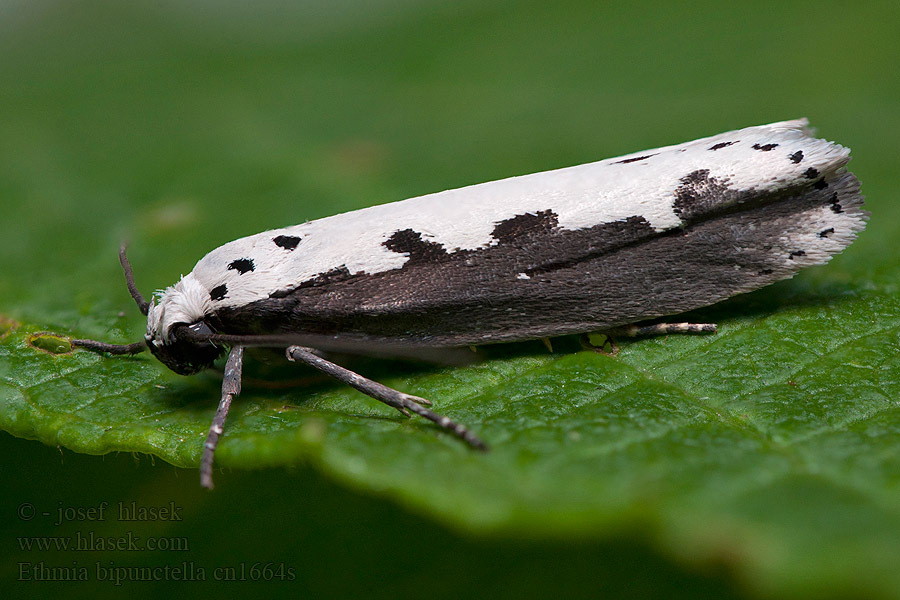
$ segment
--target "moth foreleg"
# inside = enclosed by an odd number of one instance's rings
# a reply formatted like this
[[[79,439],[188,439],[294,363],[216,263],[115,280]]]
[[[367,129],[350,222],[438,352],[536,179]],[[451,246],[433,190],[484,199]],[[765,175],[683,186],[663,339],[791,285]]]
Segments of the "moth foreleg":
[[[398,391],[371,380],[318,356],[312,349],[298,346],[289,346],[286,351],[287,358],[292,361],[301,361],[378,400],[396,409],[408,417],[411,411],[433,422],[442,428],[449,431],[476,449],[487,450],[487,445],[468,429],[446,417],[437,414],[422,405],[432,405],[429,400]]]
[[[212,472],[215,452],[219,439],[224,429],[224,425],[233,397],[239,395],[241,390],[241,383],[243,346],[233,346],[230,352],[225,367],[222,385],[222,393],[220,402],[209,431],[204,447],[200,467],[201,485],[209,489],[213,489]]]

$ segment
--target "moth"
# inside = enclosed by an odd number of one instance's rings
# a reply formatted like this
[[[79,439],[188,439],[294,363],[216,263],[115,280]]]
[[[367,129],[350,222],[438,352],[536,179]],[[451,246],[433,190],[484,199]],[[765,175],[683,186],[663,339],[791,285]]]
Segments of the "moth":
[[[240,393],[243,350],[249,346],[283,347],[290,360],[303,362],[401,411],[427,418],[475,448],[487,447],[471,430],[427,408],[430,401],[388,388],[329,361],[323,352],[364,352],[373,348],[416,349],[449,348],[609,330],[698,308],[790,277],[805,267],[824,263],[854,240],[868,220],[857,178],[846,170],[850,150],[814,136],[803,119],[741,129],[694,141],[572,167],[494,181],[367,208],[242,238],[210,251],[185,277],[147,302],[139,292],[123,248],[120,255],[129,291],[148,321],[144,340],[127,346],[77,339],[74,344],[103,353],[132,354],[148,349],[171,370],[186,376],[210,367],[227,350],[221,399],[203,450],[200,483],[211,489],[214,454],[233,397]],[[630,332],[711,331],[712,324],[638,327]]]

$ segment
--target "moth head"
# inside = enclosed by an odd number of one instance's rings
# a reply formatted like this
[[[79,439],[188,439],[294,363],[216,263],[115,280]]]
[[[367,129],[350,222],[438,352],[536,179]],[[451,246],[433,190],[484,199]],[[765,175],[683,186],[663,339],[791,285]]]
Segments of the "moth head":
[[[205,319],[209,308],[209,293],[190,273],[173,286],[167,289],[149,304],[147,312],[147,327],[145,338],[147,346],[155,357],[172,370],[183,375],[191,375],[211,366],[223,349],[208,340],[216,332]]]
[[[215,334],[212,329],[204,320],[190,324],[179,323],[172,326],[166,340],[153,339],[148,333],[146,339],[147,345],[153,355],[162,363],[176,373],[183,375],[191,375],[210,367],[222,352],[222,348],[208,341],[209,336]]]
[[[93,340],[73,339],[72,344],[93,351],[115,354],[136,354],[148,348],[158,360],[175,372],[184,375],[191,375],[211,366],[223,349],[211,342],[210,338],[215,332],[204,320],[205,315],[204,304],[197,297],[209,296],[190,275],[168,289],[156,300],[147,302],[136,288],[132,268],[125,254],[125,245],[120,248],[119,255],[128,288],[140,311],[147,316],[147,331],[144,341],[126,345],[110,344]]]

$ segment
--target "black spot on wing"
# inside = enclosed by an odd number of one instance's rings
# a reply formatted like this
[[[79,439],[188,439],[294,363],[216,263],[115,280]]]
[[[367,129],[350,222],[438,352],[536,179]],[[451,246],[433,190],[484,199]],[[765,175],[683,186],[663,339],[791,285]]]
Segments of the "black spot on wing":
[[[796,257],[805,256],[806,254],[807,253],[803,250],[797,250],[791,252],[788,257],[791,261],[792,260]]]
[[[804,155],[802,151],[799,150],[787,156],[792,162],[796,164],[800,163],[804,159]]]
[[[273,238],[273,242],[278,246],[284,249],[289,251],[293,251],[297,246],[302,239],[298,236],[292,236],[280,235]]]
[[[407,264],[417,264],[439,262],[447,258],[448,254],[441,244],[423,239],[421,233],[408,228],[403,230],[395,231],[382,245],[392,251],[398,253],[407,253],[409,258]]]
[[[648,159],[656,154],[651,154],[647,155],[631,158],[620,160],[612,164],[626,164],[640,161]]]
[[[533,213],[527,213],[515,216],[496,223],[491,235],[499,244],[509,243],[521,237],[548,234],[555,230],[558,224],[558,216],[550,209]]]
[[[830,235],[834,233],[835,229],[833,227],[823,230],[816,235],[820,238],[826,238]]]
[[[738,141],[729,141],[725,142],[721,142],[714,145],[707,150],[714,151],[730,146]]]
[[[819,177],[819,173],[817,169],[810,167],[804,172],[804,176],[809,179],[815,179]]]
[[[715,210],[718,206],[726,204],[737,199],[740,193],[727,187],[723,182],[709,175],[710,171],[706,169],[701,169],[692,172],[680,179],[680,185],[675,191],[675,200],[673,206],[674,212],[686,221]]]
[[[251,272],[255,270],[255,265],[253,259],[242,258],[233,261],[228,265],[227,270],[236,270],[242,275],[248,272]]]
[[[227,293],[227,287],[224,283],[220,285],[215,287],[210,291],[210,296],[211,300],[215,301],[219,301],[225,298]]]
[[[834,213],[839,214],[843,212],[843,208],[840,203],[838,194],[835,192],[830,199],[831,209]]]
[[[752,148],[761,151],[766,152],[770,151],[779,146],[779,144],[775,143],[770,143],[762,145],[758,144],[753,144]]]
[[[817,190],[822,190],[828,187],[828,183],[826,182],[824,178],[822,178],[818,180],[813,184],[813,188]]]

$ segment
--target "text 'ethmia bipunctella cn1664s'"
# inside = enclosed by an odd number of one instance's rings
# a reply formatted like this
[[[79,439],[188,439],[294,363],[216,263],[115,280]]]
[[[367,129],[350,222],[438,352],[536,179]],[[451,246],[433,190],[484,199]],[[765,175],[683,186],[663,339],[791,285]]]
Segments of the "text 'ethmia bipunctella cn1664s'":
[[[205,255],[188,275],[147,302],[137,290],[123,247],[120,255],[130,292],[147,319],[146,340],[128,346],[74,339],[76,346],[116,354],[133,354],[148,348],[164,365],[185,376],[207,368],[227,350],[221,401],[206,440],[201,463],[201,484],[211,488],[214,453],[232,398],[240,392],[243,349],[249,346],[283,347],[289,359],[305,363],[409,415],[420,414],[476,449],[487,447],[470,429],[428,409],[430,401],[391,389],[326,360],[323,353],[449,348],[590,332],[646,333],[715,331],[715,325],[682,324],[624,328],[637,322],[692,310],[788,278],[805,267],[822,264],[851,243],[867,222],[857,178],[845,168],[850,159],[848,148],[814,137],[803,119],[737,130],[694,141],[572,167],[484,183],[349,212],[232,241]]]

